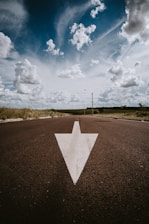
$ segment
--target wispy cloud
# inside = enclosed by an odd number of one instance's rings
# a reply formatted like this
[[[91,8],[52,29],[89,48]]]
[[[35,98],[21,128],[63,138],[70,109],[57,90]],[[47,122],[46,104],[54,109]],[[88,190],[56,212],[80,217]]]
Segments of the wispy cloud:
[[[56,22],[56,27],[57,39],[58,45],[60,48],[64,41],[64,35],[66,31],[72,22],[79,20],[91,6],[91,2],[89,0],[87,3],[80,5],[74,5],[76,6],[69,5],[65,8],[64,12],[61,14]]]
[[[113,32],[123,24],[123,23],[126,19],[124,16],[123,18],[117,21],[112,27],[102,34],[96,39],[96,43],[100,42],[101,41]]]
[[[72,5],[68,5],[58,19],[56,24],[57,40],[50,39],[47,43],[47,52],[53,55],[49,57],[47,53],[42,57],[34,52],[26,51],[23,55],[10,47],[14,45],[8,34],[0,33],[1,44],[0,45],[0,77],[0,105],[33,106],[33,107],[70,108],[74,106],[79,108],[86,106],[90,106],[91,102],[91,92],[94,92],[95,104],[97,100],[97,106],[132,105],[136,105],[140,102],[144,104],[148,103],[147,94],[149,93],[148,70],[149,70],[148,59],[149,55],[148,48],[143,44],[141,39],[133,44],[129,44],[120,34],[122,28],[126,33],[125,27],[126,23],[130,22],[128,16],[119,20],[114,24],[108,23],[108,28],[111,24],[111,29],[100,27],[102,32],[98,33],[98,26],[100,26],[100,21],[94,20],[94,24],[92,24],[93,20],[90,16],[90,9],[95,8],[101,0],[93,0],[81,5],[76,6]],[[13,16],[21,19],[19,29],[21,29],[27,15],[24,8],[22,1],[14,1],[14,4],[22,9]],[[17,27],[17,21],[12,18],[12,21],[8,22],[9,26],[6,26],[7,29]],[[90,18],[90,24],[85,25],[84,20],[79,21],[86,11],[87,13],[87,18]],[[7,12],[14,14],[14,9],[9,9],[6,3],[4,7]],[[61,49],[65,49],[65,57],[53,57],[57,55],[63,55]],[[65,31],[71,32],[71,38],[70,33],[66,38]],[[61,48],[64,40],[66,48]],[[11,1],[6,0],[12,8]],[[131,8],[127,3],[127,9]],[[104,14],[108,13],[108,7]],[[91,4],[94,1],[96,5]],[[77,49],[75,52],[74,47]],[[4,0],[0,2],[4,3]],[[67,39],[71,39],[71,42]]]
[[[7,0],[1,0],[0,5],[0,30],[4,30],[3,29],[12,31],[16,33],[16,34],[19,33],[26,21],[27,17],[27,12],[24,7],[23,2],[22,0],[13,0],[15,1]]]

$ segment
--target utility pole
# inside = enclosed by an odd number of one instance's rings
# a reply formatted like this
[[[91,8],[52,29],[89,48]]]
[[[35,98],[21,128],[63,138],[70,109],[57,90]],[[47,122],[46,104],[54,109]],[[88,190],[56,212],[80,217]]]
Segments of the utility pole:
[[[92,95],[92,116],[94,113],[94,107],[93,103],[94,105],[93,98],[93,91],[91,95]]]

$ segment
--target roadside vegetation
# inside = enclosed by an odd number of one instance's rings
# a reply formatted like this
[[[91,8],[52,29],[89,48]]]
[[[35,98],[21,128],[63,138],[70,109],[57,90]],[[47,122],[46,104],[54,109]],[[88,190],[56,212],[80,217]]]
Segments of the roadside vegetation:
[[[139,120],[149,121],[149,107],[146,107],[139,103],[139,107],[128,107],[124,106],[120,107],[112,107],[92,108],[64,110],[53,110],[55,109],[38,110],[26,108],[19,109],[13,108],[0,108],[0,120],[15,119],[24,119],[22,120],[31,119],[37,119],[45,117],[54,117],[58,116],[58,117],[62,116],[73,115],[93,115],[99,117],[105,117],[118,119],[118,118],[122,119],[126,119]]]
[[[20,118],[24,120],[29,119],[36,119],[44,117],[50,117],[59,116],[63,116],[66,114],[62,114],[62,113],[51,110],[37,110],[26,108],[19,109],[13,108],[6,108],[2,107],[4,108],[0,108],[0,120],[13,119],[15,119]]]
[[[90,115],[93,113],[94,116],[101,117],[106,117],[118,119],[118,118],[123,119],[127,119],[140,120],[149,121],[149,107],[146,107],[141,104],[139,104],[139,107],[129,107],[125,106],[117,107],[108,107],[94,108],[92,111],[92,108],[81,109],[77,110],[59,110],[59,112],[70,113],[68,114],[79,115]]]
[[[131,111],[127,112],[117,112],[109,113],[105,112],[107,113],[102,112],[104,113],[100,113],[96,116],[105,117],[106,117],[118,119],[125,119],[136,120],[149,121],[149,112],[132,111]]]

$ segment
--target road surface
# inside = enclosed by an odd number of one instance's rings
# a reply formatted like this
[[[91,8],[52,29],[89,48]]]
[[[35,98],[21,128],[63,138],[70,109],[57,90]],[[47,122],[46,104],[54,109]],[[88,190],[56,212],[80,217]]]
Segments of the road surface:
[[[58,118],[41,120],[27,121],[0,124],[0,224],[28,224],[32,223],[65,224],[123,224],[136,223],[145,224],[149,223],[149,123],[111,119],[106,119],[86,117],[68,117],[64,118]],[[98,133],[98,137],[84,169],[76,185],[74,185],[68,171],[55,137],[55,133],[71,133],[74,121],[79,121],[82,133]]]

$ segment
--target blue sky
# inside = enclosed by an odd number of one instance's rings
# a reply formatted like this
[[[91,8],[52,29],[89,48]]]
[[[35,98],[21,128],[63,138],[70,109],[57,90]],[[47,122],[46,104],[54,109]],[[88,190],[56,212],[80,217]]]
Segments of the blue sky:
[[[149,65],[148,61],[149,51],[149,0],[81,0],[57,0],[53,1],[45,0],[0,0],[0,106],[22,107],[45,108],[82,108],[91,106],[91,95],[94,94],[94,106],[98,107],[107,106],[138,106],[139,102],[149,107],[149,86],[148,75]]]

